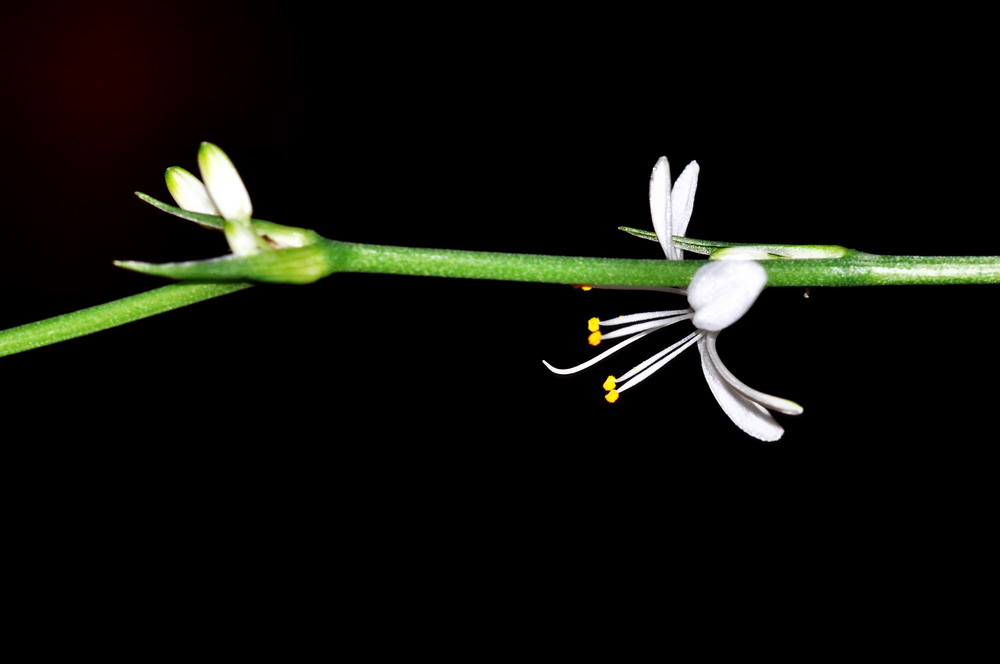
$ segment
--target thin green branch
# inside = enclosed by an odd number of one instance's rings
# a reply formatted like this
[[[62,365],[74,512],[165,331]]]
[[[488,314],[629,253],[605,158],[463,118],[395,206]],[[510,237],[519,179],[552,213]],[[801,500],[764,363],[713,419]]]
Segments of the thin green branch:
[[[118,262],[121,267],[168,277],[198,280],[186,281],[97,306],[0,332],[0,357],[78,337],[250,287],[250,281],[308,283],[338,272],[362,272],[441,277],[613,286],[686,287],[697,270],[709,261],[701,260],[625,259],[519,254],[401,247],[341,242],[315,237],[307,231],[272,224],[271,235],[309,243],[243,256],[229,256],[214,260],[156,265],[134,262]],[[840,258],[764,260],[769,286],[852,286],[922,284],[1000,284],[1000,256],[928,257],[880,256],[844,249]],[[773,248],[791,245],[765,245]]]
[[[23,325],[0,332],[0,357],[14,354],[97,332],[161,313],[248,288],[253,284],[246,282],[214,283],[184,282],[163,287],[78,311]]]
[[[694,273],[709,261],[704,260],[624,259],[575,257],[427,249],[337,242],[325,240],[316,245],[326,254],[326,272],[373,272],[411,275],[596,285],[686,287]],[[1000,284],[1000,256],[926,257],[898,256],[882,256],[844,249],[844,257],[825,259],[783,259],[761,261],[768,272],[768,286],[779,287],[899,285],[916,284]],[[787,247],[792,245],[766,245]]]

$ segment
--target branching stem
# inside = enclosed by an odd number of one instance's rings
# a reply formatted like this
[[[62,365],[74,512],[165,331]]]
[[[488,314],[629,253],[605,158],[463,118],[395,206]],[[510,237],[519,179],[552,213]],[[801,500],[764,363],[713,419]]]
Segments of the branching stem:
[[[245,258],[162,265],[124,262],[120,265],[146,272],[199,281],[185,281],[79,311],[0,331],[0,356],[14,354],[103,330],[250,287],[252,280],[302,283],[340,272],[362,272],[425,276],[611,286],[686,287],[694,273],[708,261],[594,258],[414,248],[341,242],[319,238],[307,246],[266,252]],[[853,286],[921,284],[1000,284],[1000,256],[931,257],[879,256],[845,249],[840,258],[762,260],[768,272],[768,286]]]

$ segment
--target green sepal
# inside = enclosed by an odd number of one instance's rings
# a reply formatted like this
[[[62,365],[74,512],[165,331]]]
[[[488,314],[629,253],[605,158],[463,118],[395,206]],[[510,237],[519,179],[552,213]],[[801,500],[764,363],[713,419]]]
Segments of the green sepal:
[[[697,240],[676,235],[673,236],[674,244],[679,247],[690,252],[704,255],[708,255],[717,249],[725,247],[736,246],[735,244],[718,242]],[[655,232],[620,225],[619,229],[634,236],[651,241],[658,242],[658,238]]]
[[[142,200],[163,211],[186,220],[192,221],[207,228],[218,230],[223,230],[223,219],[219,216],[200,213],[185,210],[158,200],[148,195],[141,192],[135,192],[135,195]]]
[[[279,249],[301,247],[315,244],[321,236],[310,229],[288,226],[258,219],[252,219],[251,222],[256,233],[272,243]],[[216,230],[224,230],[224,222],[223,217],[189,211],[166,203],[140,192],[135,192],[137,197],[163,211],[186,220],[192,221],[204,227]]]
[[[157,264],[134,261],[114,261],[116,266],[143,273],[177,279],[220,281],[255,281],[275,283],[304,284],[311,283],[333,272],[328,257],[318,244],[304,247],[282,249],[243,256],[230,255],[208,260]]]
[[[640,238],[658,242],[658,238],[654,232],[625,226],[619,226],[618,229],[632,235]]]
[[[785,245],[734,244],[708,252],[710,260],[761,260],[784,259],[837,259],[845,257],[850,251],[844,247],[835,245]]]
[[[833,259],[845,257],[851,251],[844,247],[835,245],[802,245],[780,244],[736,243],[702,240],[674,235],[673,239],[675,245],[689,252],[709,256],[714,260],[737,259],[762,260],[781,259]],[[655,232],[623,226],[618,229],[634,236],[658,242]]]

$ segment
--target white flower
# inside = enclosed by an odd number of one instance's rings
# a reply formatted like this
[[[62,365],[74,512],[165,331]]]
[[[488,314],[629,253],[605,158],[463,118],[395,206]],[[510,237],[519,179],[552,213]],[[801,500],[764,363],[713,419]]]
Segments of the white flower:
[[[558,369],[544,361],[545,366],[557,374],[571,374],[587,369],[629,345],[659,330],[684,321],[691,320],[696,330],[657,353],[619,377],[609,376],[604,385],[608,402],[615,402],[623,392],[639,384],[691,346],[697,345],[705,378],[715,398],[732,421],[747,434],[764,441],[778,441],[784,430],[768,410],[789,414],[800,414],[803,410],[798,404],[754,390],[737,379],[722,363],[717,350],[718,333],[735,322],[747,312],[766,285],[768,273],[760,263],[750,260],[724,260],[706,264],[696,272],[687,289],[666,288],[658,289],[687,295],[689,308],[632,314],[606,320],[592,318],[588,323],[591,345],[597,345],[603,340],[620,338],[624,340],[588,361],[567,369]],[[654,230],[668,260],[682,260],[682,251],[674,244],[673,235],[684,235],[691,216],[699,169],[696,161],[689,164],[678,178],[671,192],[669,165],[665,157],[660,157],[650,178],[650,206]],[[609,327],[619,328],[605,334],[601,329]]]
[[[198,156],[199,168],[205,184],[185,169],[178,167],[168,168],[166,175],[167,187],[180,208],[190,211],[223,217],[225,235],[233,253],[240,256],[254,253],[267,246],[252,229],[252,205],[247,191],[238,172],[227,155],[213,143],[203,142],[200,147]]]

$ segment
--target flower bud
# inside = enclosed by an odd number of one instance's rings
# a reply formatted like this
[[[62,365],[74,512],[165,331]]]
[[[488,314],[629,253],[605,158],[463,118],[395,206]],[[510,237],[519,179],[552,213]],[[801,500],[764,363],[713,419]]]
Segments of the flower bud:
[[[196,177],[188,171],[180,167],[172,167],[167,169],[165,177],[167,187],[178,206],[184,210],[211,215],[220,215],[219,211],[212,200],[205,185]]]
[[[246,188],[236,169],[229,158],[219,147],[207,142],[202,142],[198,156],[199,167],[206,187],[216,207],[223,218],[239,222],[249,222],[252,215],[252,205]]]

